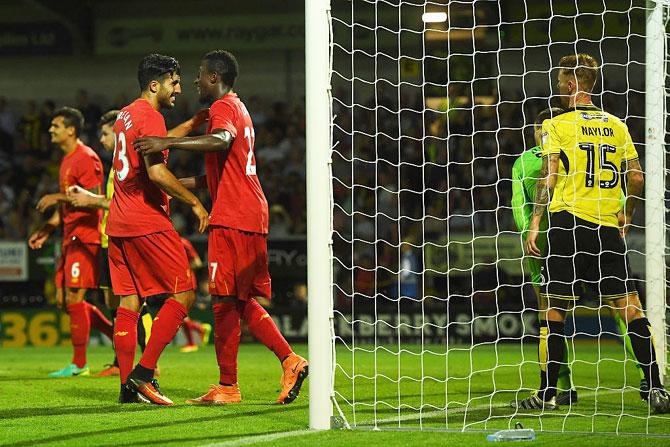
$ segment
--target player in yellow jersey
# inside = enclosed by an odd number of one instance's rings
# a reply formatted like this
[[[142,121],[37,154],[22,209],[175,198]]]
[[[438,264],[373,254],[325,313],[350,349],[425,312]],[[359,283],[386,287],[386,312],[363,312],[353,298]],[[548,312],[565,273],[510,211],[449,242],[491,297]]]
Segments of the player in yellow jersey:
[[[558,374],[564,354],[564,323],[566,312],[572,309],[579,296],[579,288],[583,285],[592,288],[604,304],[617,310],[626,322],[633,349],[650,387],[647,399],[653,412],[670,413],[670,397],[661,384],[649,323],[644,314],[635,285],[631,278],[623,239],[630,226],[635,208],[643,189],[644,181],[637,153],[626,125],[616,117],[594,106],[590,97],[598,75],[598,62],[586,53],[564,56],[559,62],[558,89],[565,112],[543,123],[542,130],[543,164],[536,190],[535,203],[525,246],[528,255],[542,256],[537,244],[540,233],[540,224],[549,203],[548,253],[546,263],[546,276],[541,293],[548,304],[546,316],[548,324],[546,386],[530,397],[516,403],[519,409],[557,409],[556,394]],[[623,182],[626,182],[626,201],[622,211],[620,203]],[[620,233],[618,217],[623,210],[623,225]]]

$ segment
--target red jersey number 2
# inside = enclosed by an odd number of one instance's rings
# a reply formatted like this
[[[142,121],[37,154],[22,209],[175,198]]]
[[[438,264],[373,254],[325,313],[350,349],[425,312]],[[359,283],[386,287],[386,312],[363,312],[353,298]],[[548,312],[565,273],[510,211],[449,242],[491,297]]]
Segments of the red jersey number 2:
[[[253,150],[255,138],[255,133],[253,128],[245,127],[244,130],[244,137],[248,144],[248,150],[246,168],[246,175],[251,176],[256,175],[256,166],[253,162]]]

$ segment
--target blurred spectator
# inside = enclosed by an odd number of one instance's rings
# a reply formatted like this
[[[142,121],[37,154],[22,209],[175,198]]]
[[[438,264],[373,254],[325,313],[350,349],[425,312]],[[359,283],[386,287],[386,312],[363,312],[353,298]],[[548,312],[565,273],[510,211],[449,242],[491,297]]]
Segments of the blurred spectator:
[[[248,109],[251,116],[253,122],[256,127],[264,126],[267,120],[264,108],[260,98],[256,95],[252,95],[249,99],[248,104]]]
[[[81,136],[85,143],[91,146],[97,145],[97,131],[100,117],[102,116],[101,108],[95,104],[91,103],[89,99],[88,92],[81,88],[77,93],[76,100],[76,107],[80,110],[84,117],[84,130]]]
[[[129,104],[130,102],[125,94],[121,92],[122,93],[118,93],[108,108],[110,110],[114,109],[119,110],[123,108]]]
[[[279,140],[283,139],[287,131],[290,118],[290,115],[287,109],[286,103],[282,102],[275,102],[272,107],[272,112],[268,119],[265,123],[264,126],[267,131],[275,134],[276,138]]]
[[[0,132],[11,135],[15,132],[16,121],[14,113],[8,108],[7,101],[5,97],[0,96]]]
[[[416,249],[408,242],[403,242],[400,247],[400,268],[397,277],[392,281],[390,289],[392,298],[404,298],[419,299],[419,288],[421,277],[421,268],[417,257],[415,253]],[[399,286],[399,294],[398,291],[398,284]]]
[[[37,107],[37,103],[34,99],[27,102],[27,110],[19,119],[17,127],[19,134],[19,147],[22,151],[31,152],[40,150],[42,142],[41,136],[42,132],[41,128],[42,122]]]
[[[269,214],[269,234],[271,237],[280,238],[289,235],[291,231],[291,219],[289,215],[282,205],[278,204],[270,205]]]
[[[55,105],[54,101],[47,99],[42,103],[42,107],[40,113],[40,134],[41,144],[40,150],[44,152],[48,152],[48,146],[50,142],[50,137],[48,132],[51,122],[52,116],[55,110]]]
[[[307,285],[303,283],[296,283],[293,288],[293,299],[289,301],[289,305],[295,310],[303,314],[304,315],[306,313],[308,304],[308,292]]]

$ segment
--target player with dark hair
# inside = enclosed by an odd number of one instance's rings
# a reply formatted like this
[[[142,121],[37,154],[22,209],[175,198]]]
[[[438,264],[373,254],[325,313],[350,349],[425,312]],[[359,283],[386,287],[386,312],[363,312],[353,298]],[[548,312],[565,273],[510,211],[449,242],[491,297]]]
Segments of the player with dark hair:
[[[113,294],[111,290],[111,282],[108,255],[108,238],[105,232],[109,208],[114,191],[114,171],[113,166],[109,171],[104,195],[94,194],[75,185],[70,187],[67,194],[72,204],[78,207],[99,208],[103,210],[103,216],[101,226],[101,243],[102,249],[99,284],[99,288],[103,290],[105,303],[112,315],[112,321],[116,320],[116,314],[119,303],[119,297]],[[111,110],[102,115],[100,122],[100,142],[105,151],[114,151],[114,134],[113,127],[120,110]],[[207,111],[202,109],[191,118],[168,132],[168,135],[183,136],[188,134],[199,127],[206,121]],[[152,319],[145,306],[142,306],[138,328],[138,343],[143,353],[146,341],[151,332]],[[113,363],[95,376],[97,377],[119,375],[118,360],[115,356]]]
[[[105,194],[95,194],[76,185],[68,187],[67,196],[73,206],[84,208],[96,208],[104,210],[100,227],[101,241],[101,251],[99,271],[98,286],[103,292],[105,304],[110,311],[113,324],[118,306],[118,298],[113,295],[110,290],[111,284],[109,277],[109,268],[107,252],[108,240],[105,230],[108,214],[109,205],[113,191],[113,170],[111,168],[105,188]],[[102,115],[99,123],[100,129],[100,135],[99,140],[103,149],[110,152],[114,150],[114,143],[112,127],[119,112],[118,110],[111,110]],[[118,375],[118,364],[116,356],[112,364],[96,375],[96,377]]]
[[[208,240],[209,275],[214,315],[215,348],[220,371],[219,383],[204,395],[187,402],[198,404],[221,404],[241,402],[241,395],[237,381],[237,357],[240,339],[240,318],[244,319],[254,336],[275,353],[283,368],[282,387],[277,403],[290,403],[297,397],[301,386],[308,373],[308,362],[293,352],[272,319],[257,301],[257,297],[271,299],[271,286],[267,256],[268,206],[257,175],[253,149],[255,137],[251,118],[245,106],[232,90],[238,73],[238,63],[230,52],[217,50],[204,54],[196,82],[201,102],[210,105],[207,135],[182,138],[143,138],[135,141],[135,149],[146,154],[159,152],[164,147],[205,153],[206,165],[206,177],[191,177],[180,181],[189,188],[208,187],[213,203]]]
[[[89,374],[86,355],[91,325],[112,339],[112,325],[97,308],[85,301],[86,290],[97,288],[100,247],[100,236],[99,229],[101,214],[99,210],[76,207],[67,196],[68,188],[75,185],[94,194],[99,194],[103,180],[102,164],[97,154],[89,147],[84,145],[79,138],[84,122],[83,116],[77,109],[65,107],[54,112],[49,131],[51,142],[59,147],[64,153],[59,172],[60,193],[44,195],[37,204],[37,210],[43,213],[53,206],[60,205],[45,224],[29,237],[29,246],[33,249],[40,249],[57,227],[63,224],[63,241],[55,278],[57,302],[70,316],[71,341],[74,351],[72,362],[63,369],[49,374],[50,377],[70,377]]]
[[[145,400],[161,405],[171,405],[172,401],[161,393],[153,376],[159,356],[179,329],[195,299],[191,274],[185,251],[169,217],[168,195],[189,205],[199,222],[198,231],[203,232],[208,226],[208,214],[198,199],[180,183],[166,167],[167,150],[141,157],[133,147],[134,140],[144,136],[167,136],[165,122],[159,110],[173,107],[176,96],[181,93],[179,65],[175,58],[151,53],[139,63],[138,76],[141,93],[139,98],[121,110],[114,125],[115,150],[114,161],[114,193],[110,206],[107,228],[111,279],[114,293],[121,297],[114,329],[114,342],[119,362],[121,385],[120,402],[135,402]],[[151,336],[137,366],[133,369],[136,348],[137,326],[142,301],[147,297],[166,293],[166,299],[153,324]]]
[[[661,383],[649,322],[645,317],[630,271],[623,239],[629,228],[637,202],[643,190],[644,180],[637,153],[626,125],[617,118],[593,105],[591,95],[598,73],[598,63],[588,54],[564,56],[559,62],[558,89],[565,112],[542,124],[542,144],[543,164],[537,183],[536,194],[525,246],[527,253],[534,256],[543,256],[538,244],[541,222],[549,205],[547,276],[541,295],[547,302],[546,320],[548,329],[546,379],[537,393],[516,403],[517,408],[553,410],[559,408],[556,403],[557,381],[565,350],[564,323],[566,312],[572,309],[579,296],[578,290],[583,285],[594,288],[602,301],[619,312],[626,323],[633,350],[650,388],[647,399],[653,412],[670,413],[670,397]],[[627,194],[620,225],[622,183],[625,179]]]

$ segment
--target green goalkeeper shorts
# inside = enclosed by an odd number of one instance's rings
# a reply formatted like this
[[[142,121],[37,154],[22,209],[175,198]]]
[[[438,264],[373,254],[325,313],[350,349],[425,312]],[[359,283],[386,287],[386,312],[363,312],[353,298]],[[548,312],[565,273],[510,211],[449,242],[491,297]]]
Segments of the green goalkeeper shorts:
[[[531,276],[531,281],[534,286],[540,286],[544,281],[542,275],[545,263],[544,255],[546,257],[547,249],[547,232],[541,232],[536,242],[536,243],[542,254],[543,258],[527,256],[526,257],[527,266]]]

